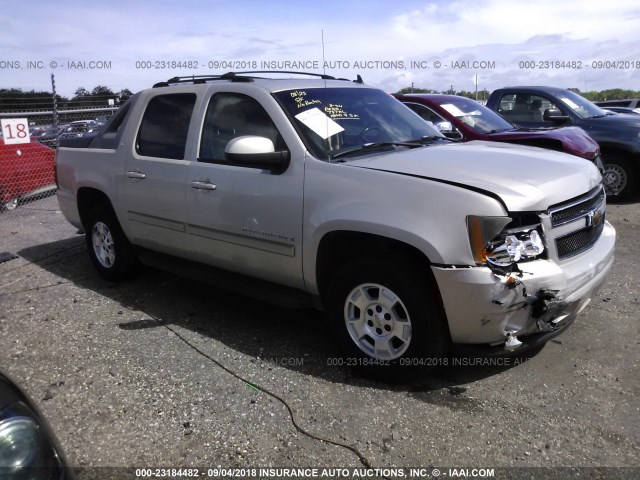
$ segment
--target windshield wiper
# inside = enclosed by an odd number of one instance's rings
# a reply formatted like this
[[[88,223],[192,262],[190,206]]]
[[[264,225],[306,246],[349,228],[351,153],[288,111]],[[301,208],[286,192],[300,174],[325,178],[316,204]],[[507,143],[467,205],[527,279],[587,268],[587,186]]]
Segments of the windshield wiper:
[[[423,136],[415,140],[411,140],[410,143],[421,143],[419,144],[424,145],[437,141],[442,140],[446,140],[450,141],[452,140],[446,137],[447,136],[433,135],[426,135],[428,136]]]
[[[420,140],[414,142],[378,142],[366,143],[359,146],[344,150],[337,153],[330,157],[330,160],[332,160],[346,156],[347,156],[353,153],[360,152],[366,150],[373,150],[386,147],[393,146],[402,146],[410,148],[422,147],[424,145],[421,143],[416,143],[420,141]]]

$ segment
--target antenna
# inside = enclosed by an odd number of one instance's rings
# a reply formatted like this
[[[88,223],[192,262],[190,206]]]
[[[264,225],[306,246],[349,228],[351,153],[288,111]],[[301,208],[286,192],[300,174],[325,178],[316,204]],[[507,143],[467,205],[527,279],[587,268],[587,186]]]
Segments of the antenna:
[[[324,32],[325,31],[321,30],[321,34],[322,52],[323,72],[323,74],[327,75],[326,74],[326,66],[325,55],[324,36]]]
[[[324,42],[324,31],[322,28],[321,33],[322,53],[323,71],[324,85],[325,89],[327,88],[326,73],[325,49]],[[329,147],[332,150],[330,137],[328,132],[329,130],[329,120],[327,116],[326,121],[327,135],[326,137],[328,141]]]

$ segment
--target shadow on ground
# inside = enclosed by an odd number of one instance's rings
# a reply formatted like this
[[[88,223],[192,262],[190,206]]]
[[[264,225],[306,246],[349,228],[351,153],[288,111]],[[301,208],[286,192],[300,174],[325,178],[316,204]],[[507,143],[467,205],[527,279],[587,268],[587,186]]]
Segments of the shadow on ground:
[[[124,282],[114,283],[102,280],[94,270],[84,249],[84,237],[79,236],[19,250],[18,255],[66,281],[98,293],[120,304],[123,308],[141,313],[142,319],[118,323],[119,328],[134,333],[138,330],[165,326],[176,326],[190,330],[204,337],[213,339],[260,362],[272,362],[282,367],[333,382],[345,383],[379,389],[403,392],[425,402],[457,408],[467,409],[472,407],[469,399],[462,395],[466,391],[465,384],[501,373],[511,368],[517,368],[518,362],[511,360],[503,365],[483,366],[477,363],[470,369],[464,361],[440,367],[425,374],[424,378],[405,385],[390,385],[358,378],[349,367],[331,365],[331,360],[339,355],[322,312],[310,309],[286,309],[144,266],[135,278]],[[292,358],[303,358],[304,362],[281,362]],[[42,295],[55,295],[54,290],[43,290]],[[17,279],[20,275],[20,268],[13,273]]]

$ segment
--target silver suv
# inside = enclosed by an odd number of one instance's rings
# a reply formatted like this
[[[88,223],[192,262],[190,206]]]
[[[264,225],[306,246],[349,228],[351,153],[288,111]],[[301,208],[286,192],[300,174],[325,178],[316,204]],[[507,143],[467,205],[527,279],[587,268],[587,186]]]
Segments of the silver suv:
[[[261,281],[261,287],[277,284],[277,299],[283,288],[303,294],[323,308],[345,354],[341,362],[358,366],[380,377],[393,378],[422,367],[439,365],[453,344],[507,352],[518,351],[545,342],[565,329],[588,303],[612,265],[616,232],[605,219],[605,200],[600,173],[594,165],[563,153],[490,142],[452,143],[395,98],[360,82],[330,78],[263,78],[256,72],[205,77],[175,78],[133,96],[93,140],[58,148],[57,166],[59,204],[68,221],[85,232],[91,260],[102,276],[114,280],[130,275],[138,260],[173,269],[185,268],[206,281],[228,271]]]

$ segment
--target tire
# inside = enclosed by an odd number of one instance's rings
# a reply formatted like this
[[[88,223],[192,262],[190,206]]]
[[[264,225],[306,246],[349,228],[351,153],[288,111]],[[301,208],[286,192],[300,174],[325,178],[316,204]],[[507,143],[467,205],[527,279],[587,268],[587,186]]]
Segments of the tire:
[[[636,173],[629,161],[615,154],[603,156],[604,172],[603,179],[607,196],[610,201],[625,201],[632,197],[637,192],[637,182]]]
[[[137,260],[134,249],[126,237],[112,210],[107,207],[98,207],[89,213],[85,226],[85,237],[90,258],[95,268],[102,277],[108,280],[115,281],[128,278],[133,275],[137,265]]]
[[[378,255],[369,255],[380,259],[360,261],[347,265],[334,276],[325,299],[327,319],[344,354],[335,364],[355,367],[358,374],[366,377],[388,382],[406,382],[425,375],[432,368],[446,364],[450,339],[445,316],[434,280],[428,271],[420,270],[406,258],[391,256],[386,252]]]
[[[17,207],[19,203],[19,199],[16,197],[4,203],[2,206],[5,210],[10,211],[15,210]]]

